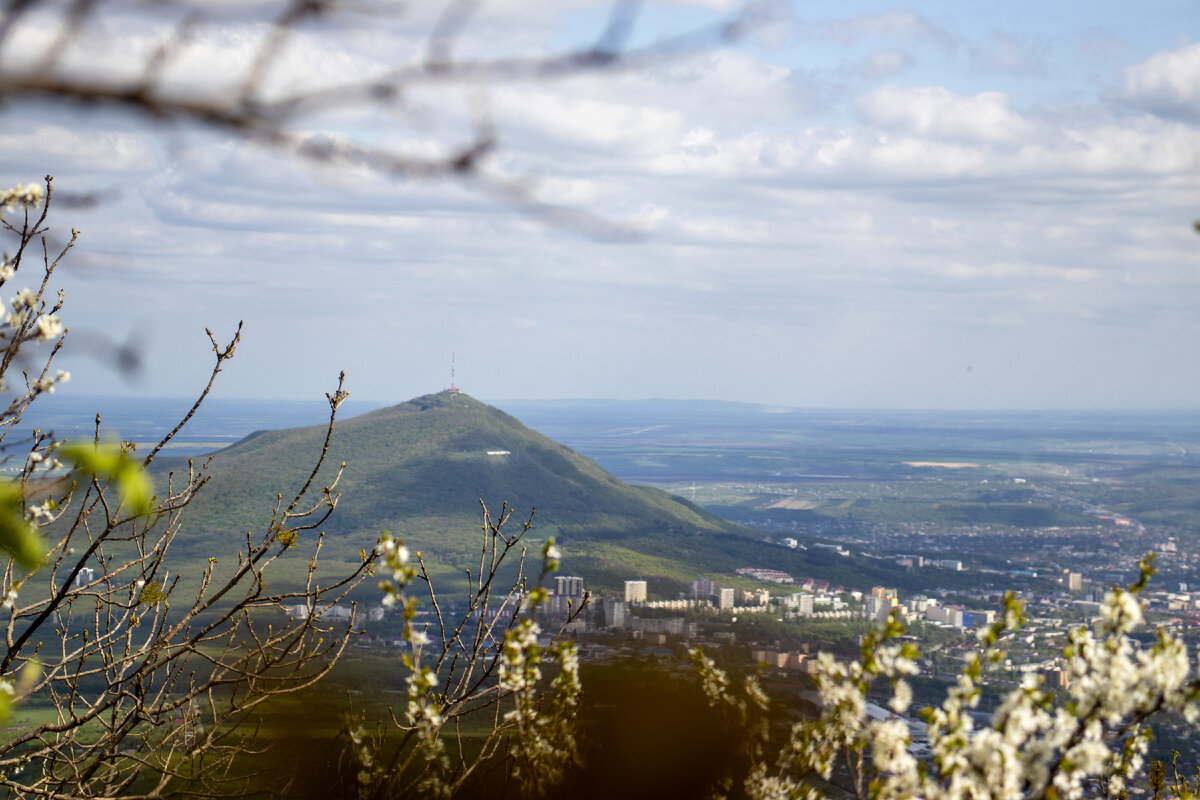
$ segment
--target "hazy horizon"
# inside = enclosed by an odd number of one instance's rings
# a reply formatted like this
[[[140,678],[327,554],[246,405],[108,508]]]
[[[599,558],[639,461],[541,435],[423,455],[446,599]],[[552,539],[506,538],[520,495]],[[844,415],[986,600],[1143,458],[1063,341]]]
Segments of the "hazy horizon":
[[[598,404],[628,405],[641,404],[681,404],[743,406],[767,411],[895,413],[1012,414],[1089,414],[1117,416],[1147,414],[1187,415],[1200,414],[1200,408],[1147,407],[1143,408],[1053,407],[1000,408],[851,406],[792,406],[775,403],[708,398],[632,397],[627,398],[605,397],[507,397],[503,398],[480,396],[461,390],[465,394],[491,406]],[[52,398],[42,402],[49,407],[92,403],[174,403],[190,405],[195,402],[195,396],[169,395],[70,394],[64,389]],[[268,397],[222,396],[215,390],[205,402],[219,404],[288,404],[328,408],[326,397]],[[355,414],[404,403],[422,396],[440,393],[445,389],[437,389],[408,397],[389,399],[359,397],[353,391],[341,408]]]

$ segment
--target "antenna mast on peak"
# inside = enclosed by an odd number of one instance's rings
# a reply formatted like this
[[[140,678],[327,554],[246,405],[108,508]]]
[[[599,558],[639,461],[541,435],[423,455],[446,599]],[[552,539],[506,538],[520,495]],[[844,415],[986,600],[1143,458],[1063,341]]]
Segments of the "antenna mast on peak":
[[[445,391],[451,394],[456,394],[460,393],[460,389],[455,385],[455,354],[452,352],[451,376],[450,385]]]

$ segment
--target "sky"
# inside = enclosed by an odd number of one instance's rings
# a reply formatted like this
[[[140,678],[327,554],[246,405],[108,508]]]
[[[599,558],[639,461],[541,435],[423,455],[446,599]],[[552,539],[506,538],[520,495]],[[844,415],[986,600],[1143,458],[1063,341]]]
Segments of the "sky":
[[[100,204],[53,211],[54,236],[82,233],[56,276],[68,294],[63,315],[76,342],[63,358],[76,394],[187,396],[203,386],[212,359],[205,327],[226,340],[244,319],[243,342],[217,382],[218,397],[309,399],[333,388],[341,369],[354,399],[394,403],[447,386],[452,355],[460,388],[479,398],[680,398],[733,400],[801,407],[1019,409],[1200,409],[1200,130],[1200,14],[1193,0],[1174,2],[800,2],[755,6],[742,36],[731,42],[704,33],[744,7],[711,0],[638,4],[627,44],[656,53],[627,68],[536,78],[484,72],[467,84],[434,80],[410,83],[397,105],[348,104],[299,118],[293,130],[316,142],[349,142],[416,157],[440,156],[465,143],[485,112],[499,144],[482,166],[491,181],[394,176],[360,165],[318,166],[273,148],[186,122],[164,125],[116,110],[19,99],[0,108],[0,184],[53,176],[61,194],[99,192]],[[436,23],[434,4],[408,4],[404,14],[348,14],[299,30],[268,75],[265,96],[343,85],[420,62]],[[592,45],[607,25],[609,3],[484,2],[453,44],[458,59],[531,58]],[[263,2],[201,25],[162,76],[163,91],[206,97],[230,91],[266,34],[273,7]],[[138,6],[102,6],[83,37],[62,53],[56,69],[109,82],[134,77],[172,23]],[[52,16],[34,13],[17,26],[0,58],[0,78],[34,68],[59,31]],[[93,355],[104,342],[136,342],[144,367],[128,376]],[[497,181],[518,182],[554,210],[535,214],[487,189]]]

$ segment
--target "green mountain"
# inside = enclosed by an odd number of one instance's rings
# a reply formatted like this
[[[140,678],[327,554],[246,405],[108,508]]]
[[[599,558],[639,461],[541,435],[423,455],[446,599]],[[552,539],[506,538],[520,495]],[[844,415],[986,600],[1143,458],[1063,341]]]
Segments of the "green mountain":
[[[505,504],[515,511],[508,530],[516,532],[535,507],[534,526],[524,541],[535,546],[553,535],[564,550],[563,573],[581,575],[593,589],[619,589],[626,579],[647,579],[651,593],[672,597],[696,577],[720,578],[722,585],[749,586],[755,582],[733,575],[740,566],[766,567],[855,586],[903,581],[902,572],[888,561],[840,556],[828,549],[795,551],[765,542],[760,533],[717,517],[683,499],[649,487],[626,485],[585,457],[524,426],[516,419],[467,395],[442,392],[336,423],[326,464],[315,483],[314,503],[344,461],[338,508],[320,529],[324,532],[322,562],[332,575],[359,563],[359,549],[372,549],[381,530],[387,529],[421,552],[439,583],[460,581],[479,562],[481,500],[495,516]],[[308,476],[324,442],[325,426],[256,432],[212,457],[210,482],[186,510],[182,526],[171,550],[177,574],[198,573],[210,555],[230,564],[249,531],[263,532],[280,493],[286,503]],[[318,532],[306,530],[274,575],[281,588],[302,581]],[[160,459],[152,470],[160,492],[167,486],[167,471],[186,469],[185,459]]]
[[[680,583],[701,574],[718,574],[730,565],[728,548],[764,547],[750,530],[720,519],[682,499],[656,489],[624,484],[587,458],[522,425],[517,419],[466,395],[443,392],[365,414],[336,424],[326,466],[316,480],[317,490],[331,482],[339,464],[345,462],[338,509],[323,526],[326,557],[347,562],[355,561],[358,549],[372,547],[381,529],[388,529],[422,551],[429,561],[457,573],[478,559],[481,499],[495,516],[505,503],[515,511],[511,529],[517,529],[536,506],[531,542],[554,535],[567,553],[564,570],[581,573],[591,570],[590,582],[616,586],[625,578],[646,577]],[[177,554],[204,558],[223,551],[220,542],[244,540],[246,531],[262,531],[280,492],[286,501],[301,486],[321,450],[325,432],[321,426],[257,432],[214,455],[210,482],[187,510],[183,530],[173,546]],[[155,466],[156,486],[166,486],[166,471],[184,468],[182,459],[161,459]],[[771,547],[771,556],[785,552]]]

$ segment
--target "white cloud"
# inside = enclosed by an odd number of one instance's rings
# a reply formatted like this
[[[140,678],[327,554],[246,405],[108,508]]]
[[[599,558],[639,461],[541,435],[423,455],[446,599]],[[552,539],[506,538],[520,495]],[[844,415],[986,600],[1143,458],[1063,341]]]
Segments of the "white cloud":
[[[850,74],[870,80],[888,77],[901,73],[911,68],[915,62],[915,58],[908,52],[897,50],[887,50],[873,53],[868,56],[853,63],[846,69]]]
[[[1007,142],[1016,140],[1025,132],[1027,125],[1022,116],[1011,109],[1008,94],[991,91],[970,95],[962,95],[942,87],[908,87],[886,84],[856,99],[856,108],[866,123],[886,129],[947,139],[969,141]]]
[[[740,8],[744,7],[745,3],[740,0],[669,0],[669,5],[690,6],[699,6],[725,12],[731,12]]]
[[[984,183],[1004,182],[1003,197],[1009,201],[1071,203],[1087,190],[1106,195],[1117,186],[1178,181],[1197,173],[1200,133],[1185,124],[1143,115],[1116,117],[1097,109],[1066,121],[1042,114],[1023,114],[1012,108],[1008,96],[995,91],[963,96],[942,87],[881,87],[860,97],[856,105],[864,125],[830,126],[778,131],[752,130],[726,136],[704,127],[693,128],[642,163],[656,174],[697,178],[739,180],[757,185],[780,181],[814,187],[873,186],[900,194],[923,193],[935,184],[942,199],[947,191],[971,198],[970,203],[989,202],[977,190]]]
[[[581,76],[551,88],[553,93],[571,97],[582,95],[619,106],[644,105],[681,114],[691,126],[701,125],[720,132],[743,130],[750,119],[758,123],[790,124],[799,116],[817,112],[828,104],[827,88],[820,78],[801,69],[776,65],[765,58],[735,51],[721,50],[682,59],[653,71]]]
[[[1120,86],[1108,94],[1118,102],[1162,116],[1200,121],[1200,42],[1171,51],[1159,53],[1124,70]]]
[[[1035,343],[1073,337],[1069,357],[1125,352],[1114,372],[1137,363],[1133,336],[1180,351],[1196,339],[1195,299],[1200,273],[1191,222],[1200,181],[1200,136],[1186,111],[1194,101],[1193,47],[1161,54],[1127,70],[1119,101],[1162,117],[1091,103],[1092,84],[1041,91],[1046,82],[981,81],[967,60],[1017,72],[1042,31],[1012,30],[1013,49],[963,51],[950,23],[897,9],[809,26],[812,39],[788,51],[721,49],[644,70],[505,84],[488,92],[500,146],[488,168],[537,188],[542,198],[651,231],[639,245],[596,243],[473,193],[470,182],[396,180],[358,168],[314,168],[223,136],[188,130],[167,136],[136,121],[123,128],[106,117],[11,106],[0,139],[0,173],[24,180],[38,159],[72,165],[58,189],[127,186],[119,202],[78,217],[64,210],[54,221],[86,230],[80,248],[128,271],[72,275],[72,324],[98,328],[117,305],[164,309],[160,346],[174,360],[155,369],[155,392],[170,392],[206,354],[202,327],[250,319],[242,394],[321,391],[328,376],[308,376],[312,362],[348,366],[357,396],[401,398],[420,379],[377,368],[381,340],[399,363],[421,365],[431,340],[481,363],[545,363],[555,357],[588,366],[559,381],[527,384],[531,393],[605,393],[628,369],[628,393],[654,392],[637,366],[647,352],[670,352],[679,372],[660,391],[703,394],[688,375],[713,373],[715,391],[776,392],[747,399],[805,402],[805,386],[831,386],[826,401],[867,403],[904,369],[939,360],[988,366],[1022,403],[1071,402],[1044,391],[1027,401],[1020,356]],[[398,107],[306,117],[305,130],[339,142],[349,138],[433,157],[471,133],[472,110],[458,89],[432,85],[407,93]],[[325,81],[422,53],[416,24],[407,33],[382,26],[343,48],[299,38],[279,73]],[[609,6],[596,1],[571,30],[521,18],[548,7],[522,0],[473,21],[462,44],[477,53],[512,52],[507,32],[542,52],[586,37]],[[195,60],[178,66],[180,80],[233,74],[255,39],[228,31],[196,40]],[[770,383],[758,383],[746,353],[760,353],[764,362],[819,359]],[[845,89],[909,70],[925,85]],[[661,8],[646,15],[650,25],[712,14]],[[526,392],[497,368],[486,392]],[[1164,344],[1134,325],[1170,327],[1178,338]],[[1001,326],[1013,352],[989,354]],[[197,363],[179,359],[196,333]],[[335,309],[354,309],[349,323]]]
[[[679,139],[677,144],[652,155],[646,162],[646,166],[655,172],[685,176],[698,174],[733,177],[740,175],[747,177],[763,174],[785,164],[769,164],[769,151],[782,152],[771,137],[758,133],[750,133],[718,140],[711,131],[693,129]]]
[[[988,164],[988,155],[978,149],[912,137],[895,138],[884,136],[878,139],[862,153],[859,165],[886,177],[933,179],[948,179],[969,178],[981,172]]]
[[[950,50],[956,46],[958,39],[944,28],[925,17],[905,8],[896,7],[877,14],[865,14],[843,19],[825,20],[817,24],[817,29],[836,40],[844,42],[855,42],[865,38],[897,38],[910,41],[930,41]]]
[[[704,218],[696,217],[678,220],[677,224],[686,237],[694,241],[703,242],[732,242],[749,243],[770,241],[773,233],[771,226],[760,221],[746,219],[740,216],[732,216],[728,218]]]
[[[159,159],[157,152],[144,135],[118,130],[95,129],[88,126],[35,125],[22,131],[0,134],[0,151],[21,154],[26,163],[38,165],[35,169],[54,172],[70,170],[117,172],[142,172],[155,168]],[[30,176],[35,180],[41,176]]]
[[[115,87],[144,78],[146,66],[159,48],[176,39],[183,16],[182,10],[152,11],[126,9],[112,11],[88,24],[86,36],[76,37],[64,48],[58,40],[58,21],[53,14],[35,13],[24,19],[13,32],[13,46],[5,50],[7,70],[38,68],[48,53],[55,53],[57,70],[62,74]],[[152,73],[157,85],[167,96],[190,95],[202,96],[227,92],[239,85],[271,32],[266,24],[244,20],[216,24],[196,23],[171,51],[171,55]],[[339,37],[299,30],[282,47],[263,81],[267,96],[287,92],[301,86],[310,89],[334,86],[381,74],[389,67],[388,59],[405,50],[394,31],[388,42],[390,48],[374,56],[363,46],[348,47]]]
[[[972,264],[956,262],[947,265],[945,272],[947,276],[958,279],[976,279],[983,278],[997,280],[1033,279],[1077,283],[1096,280],[1100,275],[1096,270],[1080,267],[1067,267],[1047,264],[994,262],[983,264]]]
[[[630,153],[645,153],[657,151],[670,139],[675,137],[685,123],[684,117],[678,112],[634,100],[619,102],[568,93],[545,90],[532,91],[504,88],[496,91],[494,97],[498,115],[520,121],[522,125],[537,129],[542,134],[576,146],[611,148],[618,146]]]
[[[985,43],[970,49],[970,58],[972,66],[979,70],[1000,72],[1017,75],[1043,75],[1046,71],[1045,61],[1049,48],[1045,42],[1036,42],[999,31],[993,31]]]

